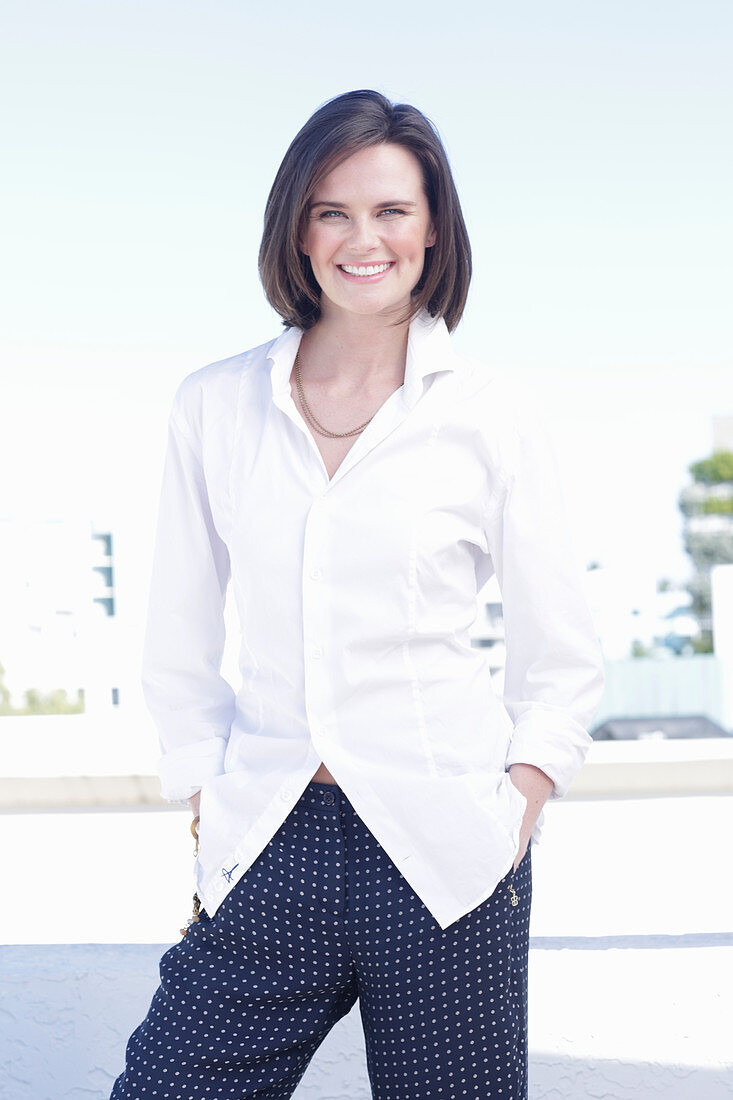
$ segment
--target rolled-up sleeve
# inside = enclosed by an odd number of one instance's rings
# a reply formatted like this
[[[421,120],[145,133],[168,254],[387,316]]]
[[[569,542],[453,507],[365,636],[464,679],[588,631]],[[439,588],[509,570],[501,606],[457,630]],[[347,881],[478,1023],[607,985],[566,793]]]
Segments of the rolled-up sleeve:
[[[487,536],[502,597],[506,648],[503,702],[514,727],[505,766],[524,762],[540,768],[554,783],[550,799],[562,797],[581,768],[592,740],[587,729],[601,697],[605,680],[601,649],[583,587],[582,574],[570,533],[554,444],[533,396],[520,390],[512,416],[508,417],[502,466],[503,494],[489,524]]]
[[[217,531],[212,516],[201,457],[201,442],[183,418],[179,403],[183,387],[178,392],[169,416],[167,444],[160,494],[142,661],[141,682],[145,701],[157,728],[162,754],[157,764],[163,798],[172,802],[184,802],[209,780],[224,771],[224,756],[234,713],[235,696],[232,688],[220,673],[225,641],[224,605],[230,573],[229,551]]]

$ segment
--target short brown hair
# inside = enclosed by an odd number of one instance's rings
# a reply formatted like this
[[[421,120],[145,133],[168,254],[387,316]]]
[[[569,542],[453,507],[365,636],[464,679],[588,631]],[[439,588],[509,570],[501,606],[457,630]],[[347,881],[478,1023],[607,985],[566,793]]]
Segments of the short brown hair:
[[[421,165],[425,190],[436,232],[435,244],[426,250],[423,272],[413,292],[413,303],[406,321],[425,308],[433,317],[443,317],[450,331],[458,325],[464,309],[472,271],[470,243],[446,152],[436,128],[418,109],[407,104],[393,104],[383,94],[369,89],[345,93],[326,102],[311,116],[293,140],[282,161],[267,199],[258,268],[266,296],[287,327],[311,328],[320,317],[320,290],[308,257],[301,252],[299,244],[306,227],[311,197],[322,178],[355,152],[380,143],[393,143],[410,151]]]

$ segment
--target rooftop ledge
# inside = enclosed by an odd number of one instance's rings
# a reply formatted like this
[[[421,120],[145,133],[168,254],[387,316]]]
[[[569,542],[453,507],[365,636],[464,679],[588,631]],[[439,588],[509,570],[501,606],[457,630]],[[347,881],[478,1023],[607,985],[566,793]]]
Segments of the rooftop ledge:
[[[733,793],[733,737],[685,739],[653,739],[593,742],[585,764],[565,798],[575,800],[727,794]],[[4,778],[0,790],[0,812],[90,808],[168,810],[184,810],[182,806],[161,799],[159,779],[151,775],[107,775],[37,776]]]

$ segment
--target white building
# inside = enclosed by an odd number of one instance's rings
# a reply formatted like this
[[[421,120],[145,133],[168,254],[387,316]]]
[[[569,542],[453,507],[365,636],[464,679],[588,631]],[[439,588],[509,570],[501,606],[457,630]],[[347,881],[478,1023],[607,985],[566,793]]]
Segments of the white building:
[[[83,690],[85,712],[114,707],[119,704],[116,616],[112,535],[110,529],[99,530],[87,519],[75,518],[53,519],[30,518],[0,521],[0,662],[4,669],[4,681],[12,707],[23,707],[26,691],[33,688],[44,694],[63,688],[72,703]]]

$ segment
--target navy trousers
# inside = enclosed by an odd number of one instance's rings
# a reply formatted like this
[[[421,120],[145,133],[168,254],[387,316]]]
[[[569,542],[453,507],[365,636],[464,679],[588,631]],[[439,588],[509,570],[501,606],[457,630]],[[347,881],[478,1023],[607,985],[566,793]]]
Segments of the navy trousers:
[[[160,960],[160,982],[147,1015],[128,1040],[124,1073],[115,1082],[110,1100],[284,1100],[292,1096],[318,1046],[335,1023],[358,1001],[364,1031],[368,1074],[374,1100],[457,1100],[461,1098],[524,1100],[527,1096],[527,974],[531,879],[530,853],[500,882],[492,896],[443,931],[336,785],[311,781],[279,830],[211,917],[206,913]],[[512,887],[519,904],[511,905]]]

